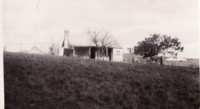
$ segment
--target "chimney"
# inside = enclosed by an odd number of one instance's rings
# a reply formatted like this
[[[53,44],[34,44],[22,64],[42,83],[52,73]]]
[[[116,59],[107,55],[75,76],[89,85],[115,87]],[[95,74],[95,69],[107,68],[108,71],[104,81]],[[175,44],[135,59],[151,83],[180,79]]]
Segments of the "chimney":
[[[70,48],[70,47],[69,44],[70,46],[69,41],[69,30],[64,30],[64,48]]]
[[[69,35],[69,30],[64,30],[64,37],[68,39]]]
[[[61,48],[59,48],[59,56],[63,56],[64,54],[64,49],[66,48],[70,48],[69,39],[68,40],[69,36],[69,30],[64,30],[64,38],[63,42],[61,46]]]

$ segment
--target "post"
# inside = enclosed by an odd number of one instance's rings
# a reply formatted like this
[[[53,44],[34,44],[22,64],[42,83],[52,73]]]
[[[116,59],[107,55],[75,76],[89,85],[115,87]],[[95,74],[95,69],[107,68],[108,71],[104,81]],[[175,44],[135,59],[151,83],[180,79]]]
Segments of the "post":
[[[73,46],[73,56],[75,56],[75,48]]]
[[[108,59],[109,61],[108,54],[108,48],[106,46],[106,61]]]
[[[161,56],[160,61],[160,65],[163,65],[163,56]]]
[[[91,47],[89,47],[89,55],[88,55],[90,59],[91,55]]]
[[[111,61],[113,61],[113,55],[114,49],[112,47],[111,52]]]

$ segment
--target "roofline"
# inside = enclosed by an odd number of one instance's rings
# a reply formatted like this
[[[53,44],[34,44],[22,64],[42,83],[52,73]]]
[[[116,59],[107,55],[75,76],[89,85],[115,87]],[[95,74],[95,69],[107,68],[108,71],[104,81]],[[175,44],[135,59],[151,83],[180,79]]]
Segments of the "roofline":
[[[91,45],[70,45],[73,47],[95,47],[97,46]],[[123,47],[115,47],[109,46],[106,48],[114,48],[123,49]]]

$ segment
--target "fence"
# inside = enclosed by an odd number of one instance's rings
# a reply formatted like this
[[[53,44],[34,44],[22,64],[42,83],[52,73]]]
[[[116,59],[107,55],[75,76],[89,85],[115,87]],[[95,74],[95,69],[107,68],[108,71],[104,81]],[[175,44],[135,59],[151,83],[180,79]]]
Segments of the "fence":
[[[190,67],[195,68],[199,68],[199,59],[188,59],[185,61],[178,61],[180,60],[174,61],[169,61],[165,60],[168,58],[165,58],[157,57],[156,61],[155,59],[153,60],[149,58],[145,58],[145,59],[141,56],[136,55],[132,54],[124,54],[123,57],[124,57],[123,61],[126,62],[131,63],[135,63],[150,64],[148,63],[152,64],[156,64],[160,65],[162,62],[162,65],[177,66]]]

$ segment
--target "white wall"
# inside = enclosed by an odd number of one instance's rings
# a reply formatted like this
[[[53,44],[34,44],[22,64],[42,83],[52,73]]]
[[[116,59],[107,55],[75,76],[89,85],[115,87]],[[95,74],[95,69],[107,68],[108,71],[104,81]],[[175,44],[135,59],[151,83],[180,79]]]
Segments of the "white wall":
[[[64,48],[62,47],[60,47],[59,50],[59,55],[58,53],[59,56],[63,56],[64,52]]]
[[[117,48],[113,48],[113,52],[112,56],[114,57],[112,57],[113,61],[123,61],[123,49]]]

